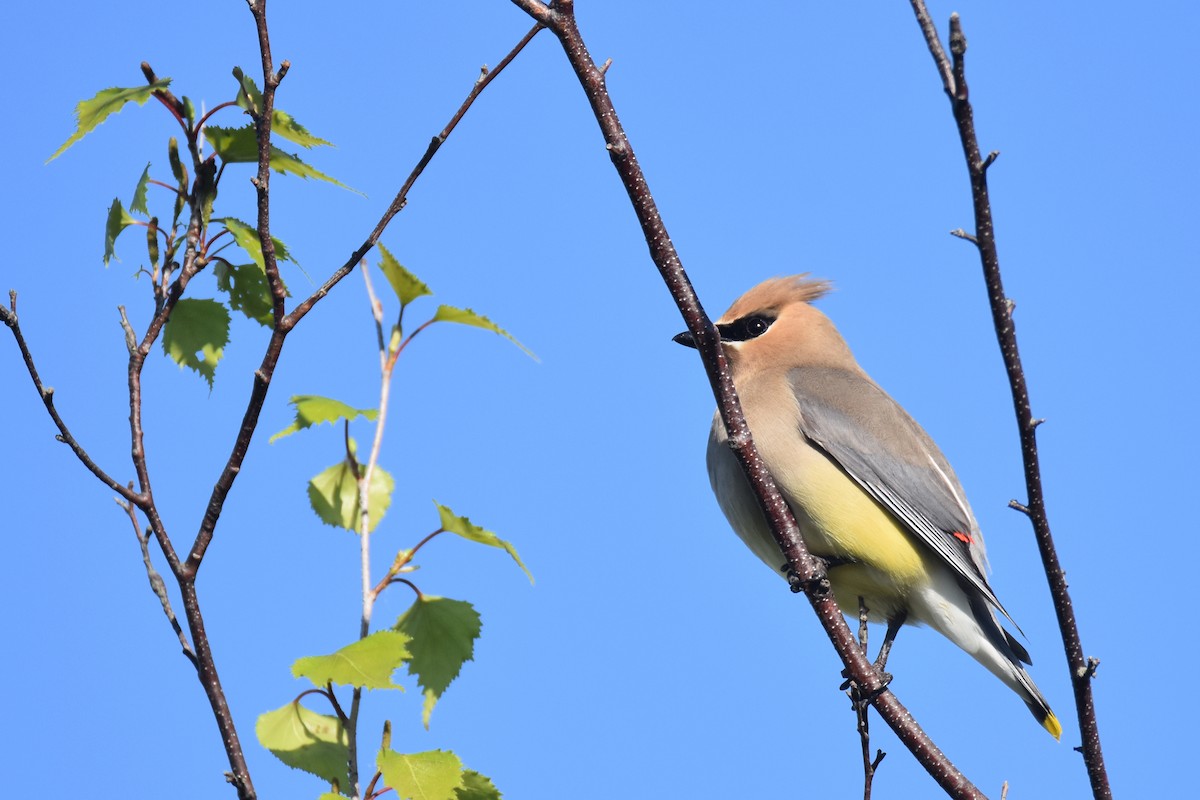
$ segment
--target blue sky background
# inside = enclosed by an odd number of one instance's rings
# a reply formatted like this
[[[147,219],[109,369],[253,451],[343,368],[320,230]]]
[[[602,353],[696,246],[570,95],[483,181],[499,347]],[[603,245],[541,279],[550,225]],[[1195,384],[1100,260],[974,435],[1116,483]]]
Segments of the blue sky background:
[[[485,621],[475,657],[421,730],[419,693],[370,695],[361,731],[369,743],[389,717],[397,750],[453,749],[513,798],[861,796],[860,752],[836,657],[803,599],[793,596],[733,537],[710,494],[702,458],[713,401],[696,355],[669,341],[683,326],[654,268],[583,96],[556,41],[544,31],[483,96],[421,180],[383,242],[436,292],[410,319],[444,302],[476,308],[510,330],[542,358],[539,364],[485,331],[445,326],[424,333],[401,359],[383,462],[400,484],[375,544],[378,566],[436,526],[433,497],[513,541],[538,580],[533,588],[502,553],[444,538],[428,548],[417,577],[424,592],[473,601]],[[1034,676],[1067,729],[1055,744],[1004,686],[936,634],[906,629],[891,660],[895,692],[970,778],[995,797],[1006,780],[1013,798],[1088,796],[1064,658],[1029,524],[1005,505],[1024,496],[1016,429],[974,249],[946,232],[971,225],[968,183],[948,105],[908,4],[682,4],[579,1],[578,17],[595,58],[614,58],[608,84],[686,268],[712,316],[762,278],[809,270],[838,287],[823,303],[869,372],[925,425],[958,470],[988,539],[995,589],[1028,635]],[[1198,8],[1186,2],[1121,5],[932,3],[940,27],[958,9],[970,42],[968,73],[982,147],[1003,152],[990,174],[1001,257],[1033,396],[1050,514],[1088,654],[1102,658],[1095,694],[1113,787],[1120,795],[1168,796],[1191,780],[1178,762],[1191,726],[1189,687],[1171,678],[1197,654],[1180,616],[1195,559],[1196,246]],[[129,479],[125,352],[115,306],[125,303],[140,330],[150,314],[148,284],[131,280],[145,253],[136,232],[118,243],[119,264],[101,265],[104,214],[115,194],[127,203],[145,162],[162,178],[174,123],[157,104],[125,110],[49,166],[42,162],[71,132],[74,103],[105,87],[138,85],[142,59],[206,108],[234,97],[233,65],[258,73],[253,24],[244,4],[131,3],[15,4],[6,14],[0,60],[9,78],[3,287],[19,290],[22,325],[65,419],[100,464]],[[10,777],[24,787],[82,787],[100,797],[227,798],[224,754],[201,690],[149,590],[130,526],[105,489],[59,444],[7,332],[0,343],[8,513],[0,577]],[[322,526],[307,507],[305,481],[339,459],[340,436],[328,427],[268,446],[265,438],[290,422],[289,395],[326,394],[363,408],[377,402],[377,353],[361,279],[352,275],[290,336],[254,441],[198,583],[225,685],[261,797],[316,797],[320,781],[284,767],[254,742],[254,719],[305,688],[288,673],[294,658],[333,651],[358,630],[358,551],[353,535]],[[495,64],[531,24],[508,2],[272,5],[274,57],[293,62],[277,104],[338,148],[309,154],[310,162],[367,195],[285,176],[273,178],[274,230],[318,282],[358,245],[485,63]],[[230,447],[267,334],[239,316],[213,389],[156,353],[145,370],[147,443],[157,498],[177,547],[188,546]],[[890,752],[876,779],[877,797],[936,796],[933,783],[878,720],[872,744]],[[251,168],[229,168],[217,208],[252,221]],[[388,591],[375,618],[386,625],[408,606],[405,591]],[[299,296],[312,285],[290,265],[283,274]],[[200,277],[188,292],[213,297],[212,277]],[[160,191],[150,201],[165,217],[170,200]]]

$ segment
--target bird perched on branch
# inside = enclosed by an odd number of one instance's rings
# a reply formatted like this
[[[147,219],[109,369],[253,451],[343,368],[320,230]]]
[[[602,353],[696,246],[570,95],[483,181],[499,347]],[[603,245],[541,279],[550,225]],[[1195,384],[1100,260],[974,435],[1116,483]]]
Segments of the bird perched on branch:
[[[829,283],[802,275],[769,280],[747,291],[716,323],[748,425],[760,455],[795,517],[808,550],[828,564],[828,578],[840,608],[853,613],[862,598],[871,620],[887,622],[886,649],[902,624],[927,624],[968,653],[1019,695],[1039,722],[1058,739],[1062,727],[1023,666],[1031,662],[1027,650],[997,622],[996,611],[1012,621],[989,585],[983,537],[952,468],[928,434],[865,373],[830,320],[810,303],[829,291]],[[707,453],[708,475],[721,508],[740,538],[772,569],[786,575],[787,566],[729,443],[720,414],[714,417]],[[696,347],[691,333],[675,336],[677,343]]]

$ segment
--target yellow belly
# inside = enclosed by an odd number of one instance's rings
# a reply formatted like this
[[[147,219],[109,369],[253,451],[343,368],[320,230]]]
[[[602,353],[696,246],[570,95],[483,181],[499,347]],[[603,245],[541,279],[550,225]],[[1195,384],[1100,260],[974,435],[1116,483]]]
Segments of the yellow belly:
[[[833,567],[828,574],[838,603],[849,615],[857,614],[859,596],[864,597],[873,619],[886,618],[907,607],[906,599],[915,587],[926,585],[932,566],[925,561],[933,556],[821,451],[800,443],[793,431],[772,431],[773,420],[754,426],[757,446],[798,521],[807,546],[814,555],[856,562]],[[710,476],[724,511],[738,534],[765,563],[778,570],[783,561],[737,462],[716,426],[710,443]],[[774,452],[782,442],[791,446],[788,452]]]

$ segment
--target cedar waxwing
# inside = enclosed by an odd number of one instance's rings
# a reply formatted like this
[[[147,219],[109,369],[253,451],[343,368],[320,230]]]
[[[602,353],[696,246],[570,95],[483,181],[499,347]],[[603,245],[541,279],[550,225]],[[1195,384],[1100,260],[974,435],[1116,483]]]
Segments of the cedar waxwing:
[[[998,624],[994,609],[1009,617],[987,582],[984,540],[952,468],[926,432],[862,370],[831,321],[809,303],[829,291],[829,283],[802,275],[768,280],[745,293],[716,323],[748,426],[764,462],[793,513],[809,551],[828,563],[828,577],[840,608],[854,615],[862,597],[871,620],[888,622],[887,647],[901,623],[928,624],[976,659],[1022,698],[1038,721],[1057,739],[1062,727],[1021,663],[1031,663],[1026,649]],[[712,488],[728,521],[750,549],[774,571],[786,575],[786,564],[738,462],[728,445],[726,429],[717,413],[708,443],[707,464]],[[692,334],[684,331],[674,341],[694,348]]]

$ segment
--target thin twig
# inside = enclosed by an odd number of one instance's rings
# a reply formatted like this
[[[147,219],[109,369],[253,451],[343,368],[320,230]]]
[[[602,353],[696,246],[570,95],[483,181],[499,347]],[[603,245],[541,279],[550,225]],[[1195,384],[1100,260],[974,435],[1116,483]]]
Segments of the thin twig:
[[[251,394],[230,456],[215,485],[186,565],[187,571],[195,573],[209,545],[226,498],[239,472],[255,430],[285,338],[304,316],[342,280],[376,243],[391,220],[406,205],[408,192],[438,149],[486,86],[490,84],[532,38],[536,29],[525,36],[497,66],[473,86],[467,98],[446,127],[432,143],[408,177],[398,194],[362,245],[312,294],[276,324],[259,368],[255,373]],[[258,0],[251,9],[261,8],[263,0]]]
[[[73,436],[54,405],[54,389],[43,385],[32,354],[20,328],[19,319],[16,313],[16,290],[10,290],[10,308],[5,308],[0,304],[0,319],[12,332],[34,386],[59,432],[55,439],[68,445],[83,465],[108,487],[114,491],[127,501],[139,505],[145,501],[143,497],[115,480],[104,470],[96,464],[87,452]]]
[[[539,24],[534,26],[498,64],[494,69],[481,73],[466,98],[442,131],[432,139],[426,151],[413,169],[397,194],[363,244],[313,294],[294,309],[285,320],[285,326],[292,327],[352,269],[374,247],[391,219],[407,205],[408,193],[428,164],[484,89],[507,67],[543,26]]]
[[[166,586],[161,576],[154,567],[149,550],[149,540],[152,532],[148,529],[143,533],[138,522],[136,507],[132,503],[116,498],[118,504],[130,518],[135,536],[138,541],[151,589],[158,598],[165,614],[180,643],[183,653],[194,666],[198,666],[195,653],[188,640],[172,608]]]
[[[910,1],[943,81],[963,147],[971,185],[975,222],[975,234],[994,325],[1009,381],[1020,438],[1028,500],[1028,504],[1010,504],[1030,517],[1052,597],[1070,672],[1082,740],[1082,749],[1094,797],[1100,800],[1111,798],[1091,688],[1091,681],[1065,577],[1050,530],[1041,480],[1036,431],[1038,426],[1032,413],[1028,388],[1019,353],[1011,302],[1005,295],[996,246],[986,173],[995,156],[981,158],[965,76],[965,55],[967,44],[957,13],[950,16],[950,48],[954,61],[950,65],[922,0]]]
[[[652,258],[691,332],[711,383],[731,447],[745,471],[774,536],[790,566],[793,587],[803,589],[845,665],[848,676],[940,786],[955,798],[978,798],[983,796],[934,744],[891,692],[858,646],[830,590],[823,566],[809,555],[789,509],[754,447],[715,327],[705,313],[682,266],[606,88],[604,75],[591,57],[576,25],[573,0],[558,0],[552,7],[535,0],[512,0],[515,4],[556,35],[582,86],[605,139],[606,148],[628,194],[647,241]]]
[[[365,259],[360,264],[360,271],[363,277],[367,293],[371,311],[376,330],[378,347],[380,354],[380,365],[381,371],[386,367],[386,348],[383,330],[383,314],[382,305],[374,291],[368,266]]]

